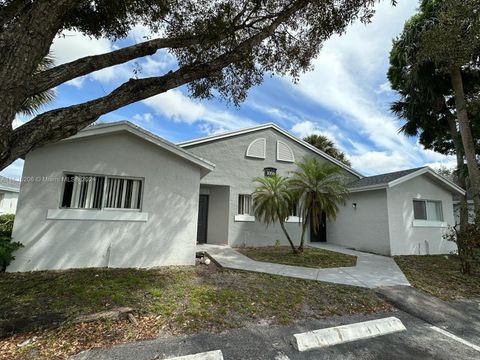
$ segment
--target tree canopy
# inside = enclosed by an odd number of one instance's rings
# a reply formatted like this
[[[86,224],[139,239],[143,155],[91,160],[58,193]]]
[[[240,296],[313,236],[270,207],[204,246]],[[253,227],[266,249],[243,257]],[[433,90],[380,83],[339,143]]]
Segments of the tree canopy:
[[[401,35],[394,40],[390,56],[390,64],[387,75],[393,90],[398,92],[400,99],[394,102],[391,107],[392,111],[405,122],[400,130],[408,136],[419,136],[419,141],[424,147],[446,155],[455,154],[457,150],[453,142],[450,125],[452,121],[456,121],[456,109],[450,77],[447,73],[440,71],[433,61],[427,61],[419,62],[419,49],[420,43],[425,37],[424,33],[426,25],[434,16],[434,12],[438,10],[439,2],[423,1],[420,7],[420,12],[408,20]],[[468,97],[468,110],[470,117],[470,125],[475,138],[480,139],[480,116],[478,98],[480,91],[480,68],[472,66],[466,66],[462,68],[465,91]],[[477,144],[477,153],[480,153],[480,144]]]
[[[304,138],[303,140],[321,150],[327,154],[340,161],[348,166],[351,166],[351,163],[347,157],[345,153],[338,149],[334,142],[325,135],[312,134]]]
[[[359,19],[367,23],[373,14],[374,0],[181,0],[1,0],[0,8],[0,99],[0,167],[3,168],[35,148],[70,136],[97,120],[102,115],[132,103],[187,84],[191,95],[198,98],[222,97],[237,104],[244,100],[250,88],[261,82],[265,73],[288,75],[296,79],[301,73],[310,69],[312,60],[319,52],[325,40],[334,34],[341,34],[352,21]],[[102,69],[154,54],[160,49],[168,51],[176,57],[178,66],[175,70],[145,78],[132,78],[104,96],[82,103],[37,114],[32,120],[13,130],[12,123],[25,101],[68,81]],[[90,36],[117,39],[126,37],[130,30],[137,25],[143,25],[153,34],[142,42],[120,48],[109,53],[86,57],[40,71],[38,66],[48,53],[54,38],[64,30],[73,29]]]
[[[418,13],[407,22],[402,33],[394,42],[390,57],[390,65],[388,76],[393,89],[401,95],[400,100],[392,104],[392,109],[395,114],[407,121],[400,130],[409,135],[420,135],[420,142],[426,147],[444,154],[455,154],[457,158],[457,176],[462,187],[467,185],[464,174],[464,159],[468,170],[468,186],[471,191],[476,209],[480,209],[480,172],[477,161],[479,128],[478,103],[480,91],[480,75],[479,66],[480,44],[479,33],[480,15],[477,1],[469,0],[459,2],[455,0],[422,0]]]

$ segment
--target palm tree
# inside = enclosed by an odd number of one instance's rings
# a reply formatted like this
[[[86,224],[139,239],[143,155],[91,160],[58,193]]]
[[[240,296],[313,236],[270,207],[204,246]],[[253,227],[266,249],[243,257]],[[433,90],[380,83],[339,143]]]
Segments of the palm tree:
[[[278,221],[292,249],[293,253],[299,253],[292,241],[285,227],[285,221],[289,215],[291,207],[294,202],[294,199],[292,193],[289,189],[289,180],[286,178],[276,174],[270,177],[259,177],[254,180],[257,186],[252,195],[255,216],[260,220],[264,222],[267,226]]]
[[[333,141],[327,137],[323,135],[312,134],[304,138],[303,140],[336,159],[340,161],[348,166],[351,166],[351,162],[347,158],[345,154],[337,148]]]
[[[300,215],[302,218],[302,228],[301,241],[298,250],[302,253],[304,245],[304,238],[307,226],[311,220],[315,232],[319,231],[321,224],[322,215],[325,214],[328,219],[335,219],[338,211],[338,204],[344,205],[349,195],[346,185],[346,179],[339,167],[329,163],[321,164],[314,158],[311,158],[297,164],[299,170],[295,171],[289,183],[290,189],[300,200]]]
[[[52,89],[50,89],[26,99],[22,104],[18,111],[21,114],[33,116],[41,107],[50,102],[53,101],[56,92]],[[54,65],[54,58],[50,55],[48,55],[42,59],[37,68],[38,73],[42,72],[50,68]]]

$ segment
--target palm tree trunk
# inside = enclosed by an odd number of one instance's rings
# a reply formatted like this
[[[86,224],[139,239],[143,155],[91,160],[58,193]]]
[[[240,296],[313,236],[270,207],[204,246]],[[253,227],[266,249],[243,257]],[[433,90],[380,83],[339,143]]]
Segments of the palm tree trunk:
[[[474,204],[475,212],[480,211],[480,171],[477,163],[475,147],[471,132],[464,93],[462,77],[459,66],[453,66],[450,72],[452,87],[454,91],[459,128],[464,150],[469,176],[470,184],[470,188],[472,195]]]
[[[466,181],[464,171],[464,160],[463,151],[460,134],[458,132],[455,119],[452,113],[447,113],[447,120],[449,127],[450,133],[455,150],[457,166],[457,183],[462,189],[466,189]],[[464,230],[466,225],[468,222],[468,212],[467,197],[461,194],[460,199],[459,217],[460,223],[460,231]]]
[[[280,225],[290,245],[294,254],[297,254],[298,252],[298,251],[295,247],[295,246],[292,241],[285,227],[284,222],[285,221],[279,221],[280,223]]]
[[[299,244],[298,250],[299,252],[303,252],[304,248],[304,239],[306,231],[308,225],[309,217],[310,216],[306,215],[302,222],[302,229],[300,245]]]

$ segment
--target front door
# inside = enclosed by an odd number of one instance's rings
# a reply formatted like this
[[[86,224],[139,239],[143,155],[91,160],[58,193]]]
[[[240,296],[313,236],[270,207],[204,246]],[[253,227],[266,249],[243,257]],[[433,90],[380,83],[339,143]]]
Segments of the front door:
[[[320,226],[320,229],[314,229],[312,220],[311,222],[310,220],[310,241],[313,242],[326,242],[326,218],[325,213],[322,213],[322,218]]]
[[[199,198],[198,224],[197,233],[197,243],[202,244],[207,242],[207,236],[208,214],[208,210],[209,196],[201,194]]]

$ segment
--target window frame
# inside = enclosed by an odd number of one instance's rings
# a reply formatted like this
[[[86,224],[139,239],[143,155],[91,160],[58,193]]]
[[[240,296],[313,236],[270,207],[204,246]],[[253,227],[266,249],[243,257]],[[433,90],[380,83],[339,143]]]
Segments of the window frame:
[[[252,194],[248,193],[238,193],[237,198],[237,209],[235,217],[234,215],[234,220],[238,222],[255,222],[255,217],[253,207],[253,199]],[[246,214],[244,213],[240,213],[240,200],[241,196],[246,196],[250,197],[250,213]]]
[[[62,186],[60,200],[59,209],[71,210],[98,211],[119,211],[142,212],[143,210],[144,188],[145,178],[143,177],[126,176],[114,175],[110,175],[95,173],[80,172],[70,171],[63,171],[62,178]],[[93,177],[100,177],[104,178],[104,182],[103,186],[102,195],[101,208],[75,208],[62,206],[64,196],[65,192],[65,180],[68,175],[78,176]],[[106,197],[108,178],[112,178],[128,180],[138,180],[141,184],[139,204],[139,208],[113,208],[105,206],[106,202]]]
[[[444,221],[443,200],[420,199],[413,199],[412,202],[413,216],[413,220],[416,222],[424,222],[443,223]],[[432,219],[428,217],[427,203],[431,203],[440,204],[440,219]],[[416,218],[415,215],[415,205],[414,207],[415,202],[420,202],[424,204],[425,214],[425,219]]]

